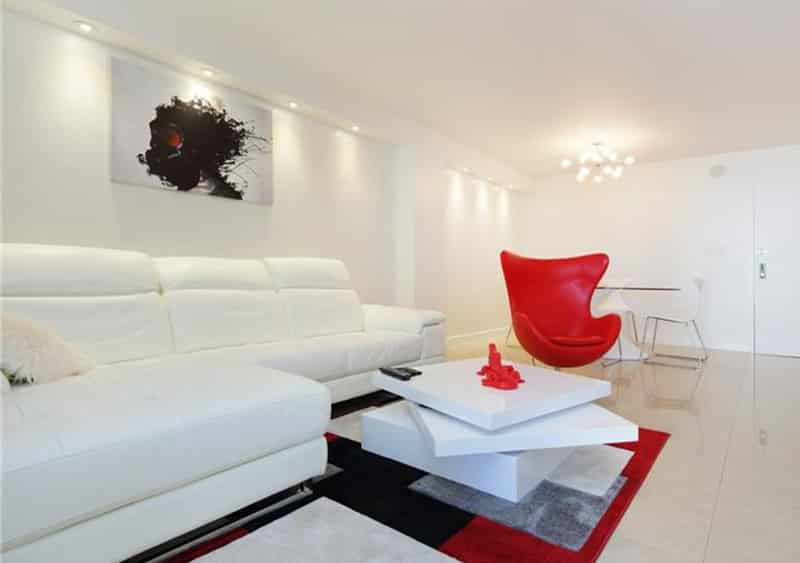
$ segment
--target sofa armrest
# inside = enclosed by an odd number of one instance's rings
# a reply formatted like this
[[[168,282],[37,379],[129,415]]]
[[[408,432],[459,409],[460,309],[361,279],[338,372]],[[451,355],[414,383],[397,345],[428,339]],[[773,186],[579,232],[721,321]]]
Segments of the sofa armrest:
[[[443,324],[446,317],[441,313],[436,311],[368,304],[363,306],[365,331],[378,330],[386,330],[418,334],[422,334],[424,329],[428,327]]]

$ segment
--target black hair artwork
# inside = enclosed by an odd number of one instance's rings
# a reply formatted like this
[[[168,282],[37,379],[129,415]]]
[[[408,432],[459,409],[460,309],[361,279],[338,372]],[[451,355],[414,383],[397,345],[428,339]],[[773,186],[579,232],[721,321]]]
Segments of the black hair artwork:
[[[230,116],[225,109],[218,109],[200,97],[185,102],[176,96],[171,98],[170,103],[158,105],[155,109],[156,116],[149,124],[151,137],[148,151],[137,156],[139,162],[147,167],[148,174],[157,176],[164,185],[174,187],[181,191],[188,191],[205,182],[210,189],[210,195],[241,200],[248,186],[246,179],[237,173],[238,169],[254,159],[247,157],[252,152],[264,152],[270,141],[255,134],[255,128]]]

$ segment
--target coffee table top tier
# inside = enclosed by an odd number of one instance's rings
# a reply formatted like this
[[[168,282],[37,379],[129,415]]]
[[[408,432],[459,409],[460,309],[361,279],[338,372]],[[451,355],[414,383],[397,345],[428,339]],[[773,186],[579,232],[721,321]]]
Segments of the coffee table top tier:
[[[611,391],[610,382],[564,373],[544,368],[515,364],[525,382],[513,391],[501,390],[482,386],[482,378],[476,373],[485,363],[485,359],[470,359],[424,366],[420,368],[423,374],[408,381],[403,381],[381,374],[375,375],[374,384],[378,387],[463,421],[487,430],[496,430],[544,415],[590,402],[609,395]]]

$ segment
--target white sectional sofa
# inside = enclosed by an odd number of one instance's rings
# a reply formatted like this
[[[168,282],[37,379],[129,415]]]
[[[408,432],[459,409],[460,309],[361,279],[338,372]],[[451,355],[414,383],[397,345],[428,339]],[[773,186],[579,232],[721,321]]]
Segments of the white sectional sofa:
[[[327,454],[324,432],[330,417],[330,403],[373,391],[369,378],[379,366],[421,364],[443,359],[445,322],[441,313],[361,304],[344,265],[337,260],[300,258],[237,260],[204,257],[156,258],[130,251],[6,243],[3,247],[2,306],[6,311],[49,325],[99,364],[91,373],[46,384],[20,387],[3,394],[2,560],[9,563],[75,560],[83,563],[118,561],[323,472]]]

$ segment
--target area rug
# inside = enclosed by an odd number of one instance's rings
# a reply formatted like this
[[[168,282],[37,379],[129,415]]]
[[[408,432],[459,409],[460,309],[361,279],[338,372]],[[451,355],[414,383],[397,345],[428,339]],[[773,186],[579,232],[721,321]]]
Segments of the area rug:
[[[367,561],[393,563],[446,563],[454,560],[442,553],[327,498],[320,498],[240,539],[197,559],[198,563],[260,563],[271,562],[292,563],[359,563]]]
[[[221,537],[201,545],[170,559],[170,563],[186,563],[229,544],[234,545],[262,527],[280,522],[310,502],[321,497],[329,499],[409,538],[461,561],[476,563],[524,562],[531,563],[584,563],[596,561],[649,472],[669,437],[667,433],[641,428],[638,442],[619,444],[615,446],[632,451],[633,455],[622,473],[625,481],[581,548],[576,551],[549,542],[534,535],[412,490],[410,485],[429,475],[425,472],[361,450],[360,443],[328,434],[329,462],[342,470],[313,483],[313,497],[281,510],[279,514],[255,520]],[[334,524],[342,541],[357,542],[362,540],[343,525]],[[259,561],[278,561],[266,550]],[[364,561],[385,561],[385,559],[364,559]],[[306,544],[304,550],[314,548]]]
[[[596,496],[545,480],[518,502],[512,502],[452,481],[433,475],[429,475],[411,484],[410,488],[417,492],[512,528],[529,533],[549,543],[575,551],[583,546],[627,480],[619,476],[603,496]]]

